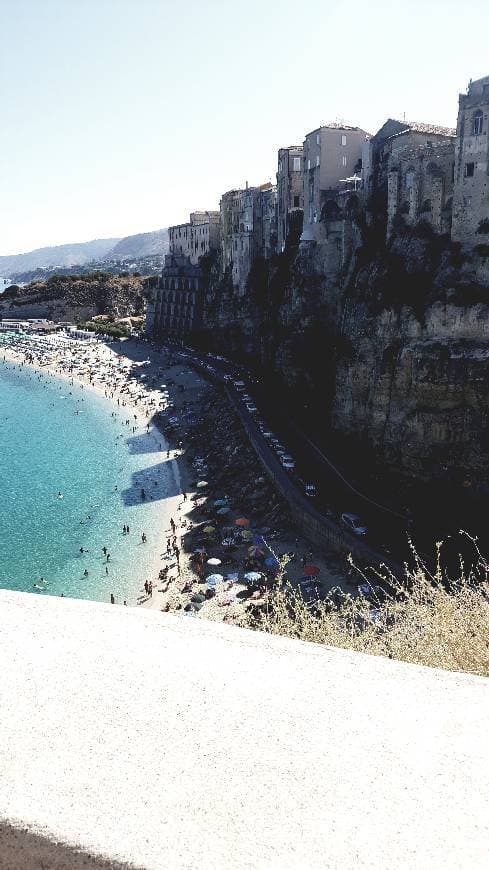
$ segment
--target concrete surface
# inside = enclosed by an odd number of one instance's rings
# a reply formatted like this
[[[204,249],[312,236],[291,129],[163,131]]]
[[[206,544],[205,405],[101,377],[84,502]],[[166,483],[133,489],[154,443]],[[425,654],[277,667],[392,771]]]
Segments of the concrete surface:
[[[488,681],[274,637],[196,619],[95,603],[0,591],[0,818],[32,833],[113,859],[160,870],[245,870],[304,870],[308,868],[407,868],[413,870],[487,867],[489,821],[487,736],[489,720]]]

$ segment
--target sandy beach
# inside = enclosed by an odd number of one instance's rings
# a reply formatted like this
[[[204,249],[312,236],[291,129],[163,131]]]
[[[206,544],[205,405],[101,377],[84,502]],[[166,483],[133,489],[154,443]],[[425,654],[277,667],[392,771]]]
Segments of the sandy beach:
[[[37,345],[33,339],[3,349],[4,356],[13,362],[28,364],[45,374],[79,384],[85,389],[94,390],[112,406],[114,415],[130,413],[130,433],[148,441],[148,448],[158,463],[171,462],[176,495],[165,497],[160,504],[161,520],[156,538],[146,542],[154,554],[150,573],[135,602],[139,606],[240,624],[251,607],[257,614],[267,601],[267,590],[282,566],[286,566],[287,579],[294,583],[303,582],[306,595],[324,594],[348,581],[344,566],[334,557],[311,551],[310,544],[297,535],[286,508],[258,466],[240,425],[224,397],[195,371],[179,361],[172,351],[155,349],[146,343],[128,340],[110,345],[99,342],[61,342],[54,339]],[[316,574],[308,579],[302,576],[306,562]]]

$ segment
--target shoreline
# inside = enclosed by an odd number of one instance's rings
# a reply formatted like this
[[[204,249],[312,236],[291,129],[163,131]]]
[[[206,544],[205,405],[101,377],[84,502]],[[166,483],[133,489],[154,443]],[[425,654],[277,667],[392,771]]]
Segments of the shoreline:
[[[153,441],[157,448],[154,452],[155,461],[167,463],[169,447],[165,433],[158,427],[154,418],[157,408],[151,411],[132,400],[129,394],[121,391],[120,387],[126,385],[128,380],[113,390],[108,389],[75,371],[67,371],[60,367],[64,348],[53,343],[52,351],[62,357],[53,363],[43,365],[25,359],[25,350],[18,351],[0,344],[0,351],[8,362],[20,366],[24,365],[40,374],[55,378],[70,385],[75,383],[83,389],[88,390],[108,402],[118,416],[123,407],[130,409],[139,435],[144,434]],[[188,473],[183,457],[176,451],[172,452],[170,473],[173,477],[178,494],[166,497],[160,508],[160,515],[158,525],[159,532],[154,540],[147,543],[153,550],[147,579],[153,583],[153,596],[146,595],[144,588],[135,588],[127,591],[127,601],[128,606],[139,606],[152,609],[160,608],[164,601],[158,589],[160,569],[167,564],[163,557],[166,547],[166,540],[171,533],[170,518],[175,519],[177,538],[181,540],[183,529],[180,522],[186,514],[185,506],[191,509],[191,501],[182,502],[183,486],[188,487]],[[114,365],[119,358],[125,359],[106,343],[102,342],[89,346],[113,357]],[[180,562],[182,576],[187,567],[188,558],[180,544]],[[153,389],[148,395],[155,401],[156,396],[163,405],[164,395],[160,389]],[[86,349],[85,345],[73,342],[67,349],[79,350]],[[156,363],[152,360],[148,375]],[[33,352],[41,351],[33,345]],[[144,348],[147,357],[149,352]]]

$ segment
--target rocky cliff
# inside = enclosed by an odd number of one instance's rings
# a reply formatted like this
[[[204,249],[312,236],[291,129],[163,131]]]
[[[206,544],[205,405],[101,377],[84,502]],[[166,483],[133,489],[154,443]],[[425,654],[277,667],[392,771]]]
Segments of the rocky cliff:
[[[119,318],[134,315],[142,315],[144,308],[144,279],[132,276],[118,277],[101,272],[96,272],[82,276],[55,276],[46,281],[35,281],[23,288],[10,288],[0,298],[0,318],[21,318],[37,317],[63,321],[82,322],[90,319],[94,316],[104,314]]]
[[[323,214],[317,241],[299,245],[297,232],[285,252],[269,261],[258,260],[251,271],[245,296],[237,297],[228,275],[222,281],[210,281],[206,304],[207,330],[197,338],[203,344],[260,368],[267,377],[272,375],[287,389],[296,412],[303,408],[313,409],[318,428],[349,439],[380,464],[413,479],[450,477],[450,481],[484,488],[488,480],[489,460],[487,429],[489,410],[489,261],[482,249],[467,257],[447,237],[437,236],[424,224],[410,229],[399,223],[395,234],[386,245],[383,234],[367,224],[356,205]]]

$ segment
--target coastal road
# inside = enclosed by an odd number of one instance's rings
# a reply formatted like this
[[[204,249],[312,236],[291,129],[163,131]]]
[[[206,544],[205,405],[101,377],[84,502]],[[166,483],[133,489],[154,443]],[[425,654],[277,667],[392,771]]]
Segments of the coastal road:
[[[288,500],[302,514],[308,515],[314,523],[331,528],[337,537],[344,540],[344,551],[362,552],[362,561],[368,560],[370,564],[386,563],[398,575],[402,574],[401,564],[407,553],[403,551],[402,558],[396,558],[399,547],[395,547],[389,538],[387,545],[381,547],[376,537],[370,531],[370,540],[360,539],[354,536],[338,522],[341,512],[359,510],[359,503],[365,501],[365,497],[358,493],[335,466],[298,430],[273,425],[273,431],[278,432],[290,451],[296,458],[296,470],[286,470],[282,465],[277,454],[263,434],[262,429],[266,414],[258,411],[256,391],[253,400],[258,412],[250,412],[243,397],[242,388],[238,389],[234,382],[240,380],[246,383],[245,395],[251,395],[252,385],[238,368],[226,360],[200,354],[192,349],[169,345],[182,361],[194,367],[201,373],[226,389],[229,401],[234,407],[255,450],[264,464],[273,475],[278,487]],[[386,513],[383,508],[372,503],[368,514],[369,528],[375,529],[374,516],[386,539],[385,525],[377,515]],[[321,493],[327,493],[327,497],[313,499],[306,497],[304,481],[315,483]],[[398,542],[406,540],[404,520],[395,519],[398,524],[396,528]],[[361,515],[368,516],[364,509]]]

